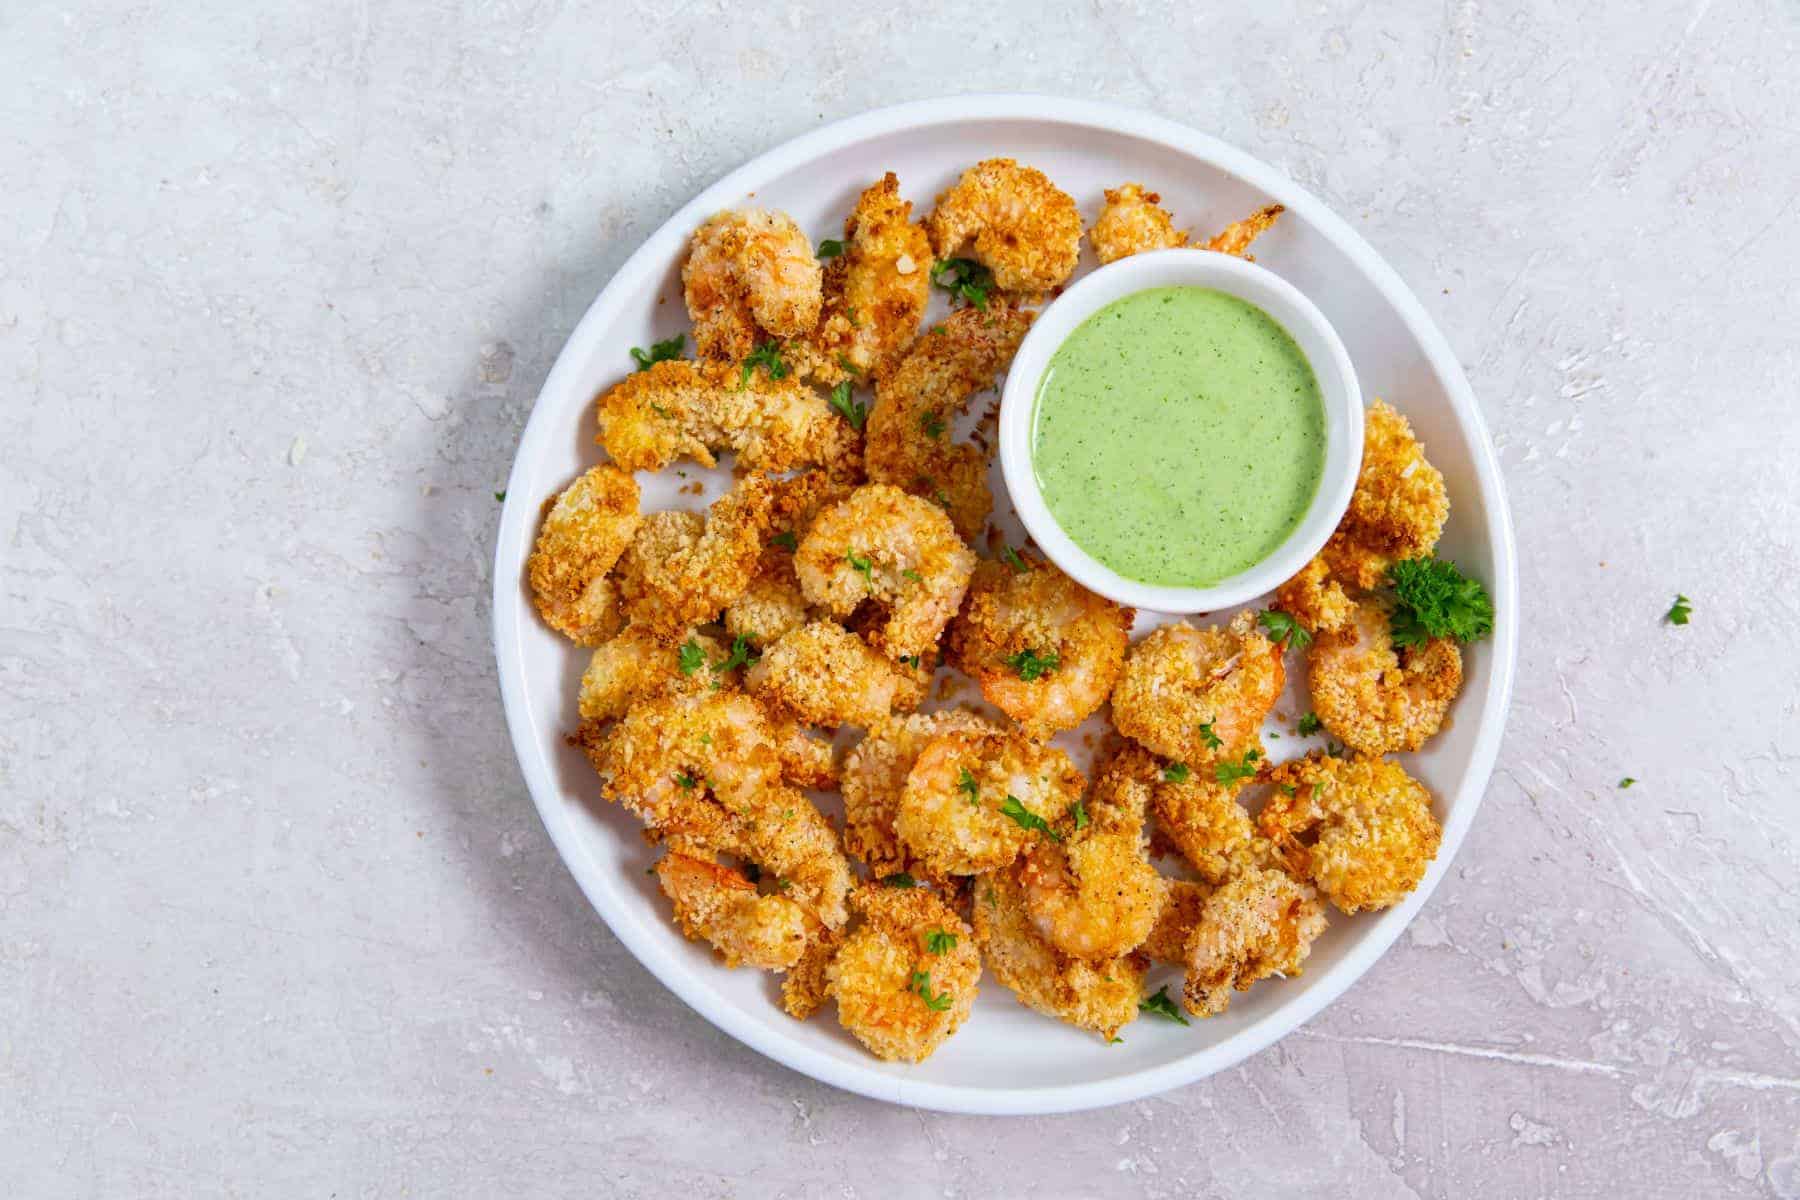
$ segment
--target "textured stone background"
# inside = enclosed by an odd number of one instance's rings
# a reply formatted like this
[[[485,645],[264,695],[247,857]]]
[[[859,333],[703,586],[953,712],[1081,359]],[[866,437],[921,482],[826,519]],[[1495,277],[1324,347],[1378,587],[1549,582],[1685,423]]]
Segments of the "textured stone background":
[[[0,1187],[5,1196],[894,1195],[1800,1196],[1800,931],[1796,839],[1800,333],[1800,9],[1788,3],[1231,4],[1166,13],[1038,1],[959,6],[954,16],[850,2],[753,14],[753,5],[394,4],[24,3],[0,8]],[[979,88],[1105,97],[1182,118],[1274,162],[1352,219],[1416,289],[1460,352],[1498,438],[1518,524],[1528,625],[1503,763],[1455,872],[1389,957],[1313,1024],[1235,1071],[1158,1099],[1079,1116],[1003,1122],[890,1109],[813,1084],[719,1035],[640,969],[591,913],[543,835],[507,749],[486,631],[494,500],[537,387],[581,310],[640,238],[726,168],[825,119],[904,99]],[[1695,600],[1691,627],[1659,622],[1676,589]]]

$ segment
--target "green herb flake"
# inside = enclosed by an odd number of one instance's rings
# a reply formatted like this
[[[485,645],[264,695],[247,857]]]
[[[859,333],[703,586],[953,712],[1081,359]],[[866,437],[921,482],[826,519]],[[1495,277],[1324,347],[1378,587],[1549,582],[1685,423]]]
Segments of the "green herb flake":
[[[930,273],[931,283],[980,310],[987,310],[989,292],[994,286],[993,274],[982,264],[967,258],[949,258],[933,264]]]
[[[1208,749],[1215,750],[1222,748],[1224,742],[1216,733],[1214,729],[1215,720],[1199,723],[1198,729],[1203,743]]]
[[[939,928],[931,929],[926,935],[925,942],[927,952],[933,955],[942,955],[955,948],[958,940],[957,936]]]
[[[697,786],[699,781],[695,776],[685,773],[677,773],[674,778],[678,786],[685,790],[693,790]]]
[[[636,364],[636,371],[645,371],[658,362],[682,358],[685,342],[685,334],[678,334],[672,338],[662,341],[652,343],[648,352],[637,346],[630,347],[630,355]]]
[[[744,359],[741,366],[740,390],[748,384],[756,367],[760,366],[769,380],[779,380],[787,376],[789,368],[782,356],[780,344],[772,339],[761,344]]]
[[[706,659],[705,651],[695,639],[691,638],[678,649],[678,665],[682,675],[690,676],[702,666],[705,665]]]
[[[918,572],[910,568],[905,568],[901,573],[903,577],[911,581],[922,583],[923,579],[922,575]]]
[[[1617,787],[1622,790],[1631,788],[1637,781],[1635,778],[1627,776],[1620,779]]]
[[[1054,673],[1060,667],[1060,659],[1058,654],[1054,652],[1042,655],[1028,648],[1009,656],[1005,656],[1001,660],[1004,664],[1014,669],[1022,681],[1031,682],[1043,676]]]
[[[506,491],[502,490],[493,493],[495,500],[498,502],[504,503],[507,493]]]
[[[1167,993],[1167,985],[1163,985],[1155,994],[1140,1001],[1140,1011],[1157,1015],[1185,1026],[1191,1024]]]
[[[1172,762],[1164,770],[1162,776],[1165,782],[1174,783],[1181,783],[1187,781],[1190,776],[1190,769],[1184,762]]]
[[[838,239],[824,239],[819,243],[817,257],[821,259],[831,259],[842,255],[845,249],[845,243]]]
[[[1673,604],[1664,616],[1669,624],[1677,626],[1684,626],[1688,624],[1692,609],[1690,600],[1684,595],[1677,594]]]
[[[919,422],[920,429],[928,437],[932,439],[938,439],[943,436],[946,426],[942,417],[936,410],[930,410],[921,415]]]
[[[1054,831],[1042,817],[1023,806],[1016,796],[1008,793],[1003,804],[999,810],[1000,815],[1007,817],[1024,829],[1041,833],[1054,842],[1062,842],[1062,837]]]
[[[1077,831],[1086,828],[1090,822],[1089,814],[1086,809],[1084,800],[1078,799],[1073,806],[1074,827]]]
[[[867,407],[863,404],[852,400],[852,384],[847,380],[836,385],[832,390],[829,397],[829,404],[854,428],[861,431],[864,427],[867,419]]]
[[[873,584],[871,559],[859,556],[852,550],[846,548],[845,559],[852,568],[862,574],[869,583]]]
[[[1215,781],[1221,785],[1229,785],[1254,776],[1258,772],[1254,762],[1261,757],[1260,751],[1252,749],[1246,751],[1241,761],[1227,761],[1219,763],[1215,768]]]
[[[979,784],[968,768],[961,769],[957,786],[959,791],[965,794],[970,805],[975,805],[979,803]]]
[[[1270,639],[1279,645],[1286,645],[1298,650],[1306,649],[1313,637],[1291,614],[1278,610],[1264,610],[1259,615],[1259,622],[1269,634]]]
[[[1491,598],[1480,582],[1467,578],[1453,562],[1431,557],[1395,562],[1388,573],[1398,601],[1390,617],[1391,640],[1395,647],[1417,646],[1434,637],[1452,637],[1460,643],[1471,642],[1492,632],[1494,615]]]
[[[1300,718],[1297,724],[1297,731],[1300,736],[1310,736],[1319,732],[1322,728],[1322,722],[1316,713],[1309,711]]]
[[[947,1010],[953,1005],[953,999],[948,992],[933,995],[930,973],[922,971],[913,971],[910,978],[910,989],[922,998],[928,1009],[934,1012],[942,1012]]]
[[[786,530],[770,538],[769,544],[786,550],[791,553],[797,551],[797,534],[792,530]]]
[[[712,664],[712,669],[715,674],[724,674],[738,667],[754,665],[762,657],[754,649],[751,641],[747,635],[741,634],[735,637],[727,657]]]
[[[1010,544],[1003,544],[1000,553],[1002,560],[1017,573],[1027,573],[1031,568],[1013,548]]]
[[[912,888],[916,886],[916,879],[908,872],[896,872],[883,877],[881,882],[886,886],[898,888]]]

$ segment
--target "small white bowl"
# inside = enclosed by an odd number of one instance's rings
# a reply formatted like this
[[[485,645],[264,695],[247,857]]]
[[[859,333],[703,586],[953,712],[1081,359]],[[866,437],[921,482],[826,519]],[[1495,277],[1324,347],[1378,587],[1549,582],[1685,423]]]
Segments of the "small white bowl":
[[[1044,309],[1019,348],[1004,384],[999,421],[999,448],[1003,473],[1013,504],[1030,535],[1053,562],[1084,587],[1126,606],[1167,613],[1203,613],[1227,609],[1271,590],[1298,572],[1324,545],[1348,506],[1361,462],[1363,409],[1359,384],[1343,342],[1317,307],[1292,285],[1265,268],[1227,254],[1195,249],[1174,249],[1131,256],[1091,272]],[[1154,585],[1126,578],[1089,555],[1061,528],[1042,497],[1032,463],[1032,425],[1038,386],[1051,356],[1083,321],[1110,303],[1145,289],[1178,286],[1213,288],[1260,307],[1289,333],[1308,359],[1319,385],[1326,416],[1325,466],[1314,498],[1298,525],[1271,554],[1244,571],[1205,588]]]

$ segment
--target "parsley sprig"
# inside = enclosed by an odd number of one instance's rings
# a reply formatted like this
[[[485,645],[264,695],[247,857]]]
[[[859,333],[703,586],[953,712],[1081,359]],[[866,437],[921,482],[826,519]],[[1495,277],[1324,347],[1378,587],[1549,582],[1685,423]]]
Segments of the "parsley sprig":
[[[630,355],[637,365],[636,370],[641,372],[661,361],[681,359],[685,344],[685,335],[679,333],[672,338],[662,341],[652,343],[648,352],[637,346],[630,347]]]
[[[950,933],[940,928],[935,928],[927,932],[925,939],[925,944],[927,952],[933,955],[942,955],[955,948],[958,940],[956,935]]]
[[[1024,829],[1041,833],[1054,842],[1062,842],[1062,837],[1053,830],[1045,819],[1025,807],[1017,797],[1008,792],[1002,807],[997,811]]]
[[[1216,782],[1221,785],[1229,785],[1254,776],[1257,772],[1256,761],[1262,757],[1261,752],[1254,748],[1246,751],[1241,761],[1225,761],[1216,765],[1214,774]]]
[[[1467,578],[1451,561],[1429,557],[1395,562],[1388,573],[1398,601],[1391,615],[1391,636],[1394,647],[1416,646],[1433,637],[1452,637],[1465,644],[1492,632],[1494,615],[1491,598],[1478,581]]]
[[[760,653],[756,652],[751,641],[746,635],[740,634],[734,638],[727,657],[711,664],[712,671],[716,674],[722,675],[736,668],[755,665],[760,659]]]
[[[1299,736],[1310,736],[1319,732],[1322,728],[1322,722],[1316,713],[1310,711],[1300,717],[1296,727]]]
[[[930,972],[913,971],[910,978],[910,989],[921,997],[928,1009],[934,1012],[942,1012],[947,1010],[953,1005],[953,999],[948,992],[933,994]]]
[[[821,259],[831,259],[839,256],[844,252],[845,242],[838,239],[824,239],[818,244],[817,257]]]
[[[678,650],[678,666],[682,675],[690,676],[707,662],[705,651],[695,639],[689,638]]]
[[[980,263],[968,258],[950,258],[934,263],[930,272],[931,283],[978,309],[987,310],[989,291],[995,286],[992,273]]]
[[[1669,624],[1677,626],[1684,626],[1688,624],[1692,609],[1690,600],[1684,595],[1678,593],[1673,603],[1665,616]]]
[[[867,420],[867,409],[864,404],[852,400],[852,383],[847,380],[839,383],[832,390],[829,397],[829,403],[854,429],[862,430]]]
[[[1162,774],[1163,781],[1170,783],[1183,783],[1190,777],[1190,769],[1185,763],[1177,761],[1166,766]]]
[[[1041,655],[1031,648],[1027,648],[1009,656],[1005,656],[1000,660],[1006,665],[1014,669],[1022,681],[1031,682],[1043,676],[1054,673],[1060,666],[1060,657],[1055,651]]]
[[[919,426],[921,430],[927,437],[935,440],[942,437],[946,428],[946,424],[941,414],[935,410],[929,410],[922,414],[919,420]]]
[[[1145,998],[1140,1001],[1140,1010],[1157,1015],[1185,1026],[1191,1024],[1167,993],[1167,985],[1163,985],[1154,995]]]
[[[782,356],[780,344],[772,339],[764,342],[743,359],[741,366],[740,390],[749,383],[756,367],[761,366],[768,380],[779,380],[787,376],[789,368]]]
[[[794,530],[789,529],[777,534],[769,539],[769,544],[792,552],[797,551],[797,535]]]
[[[1280,610],[1264,610],[1259,615],[1258,621],[1268,632],[1270,639],[1279,645],[1288,645],[1297,650],[1304,650],[1312,640],[1312,636],[1292,615]]]
[[[1199,724],[1198,729],[1202,742],[1208,749],[1217,750],[1223,747],[1223,740],[1216,733],[1214,729],[1215,721],[1209,720]]]
[[[916,886],[916,880],[911,874],[903,871],[890,874],[881,879],[884,885],[897,888],[912,888]]]

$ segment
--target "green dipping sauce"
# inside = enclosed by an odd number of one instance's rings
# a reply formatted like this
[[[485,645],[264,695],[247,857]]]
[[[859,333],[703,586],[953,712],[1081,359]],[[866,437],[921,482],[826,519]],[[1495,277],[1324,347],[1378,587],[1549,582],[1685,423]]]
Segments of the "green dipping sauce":
[[[1209,586],[1247,569],[1273,552],[1301,521],[1324,473],[1326,412],[1310,362],[1286,330],[1258,306],[1214,289],[1165,286],[1127,295],[1090,315],[1053,353],[1036,390],[1032,435],[1033,471],[1045,502],[1062,529],[1091,556],[1126,578],[1157,586]]]

